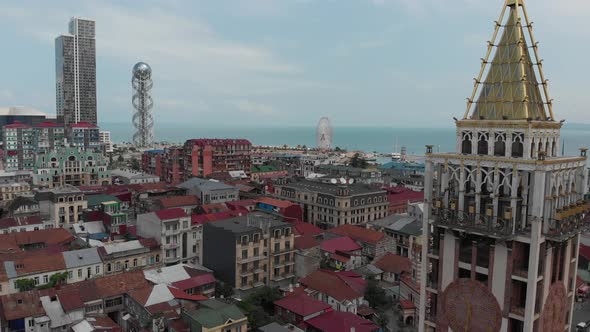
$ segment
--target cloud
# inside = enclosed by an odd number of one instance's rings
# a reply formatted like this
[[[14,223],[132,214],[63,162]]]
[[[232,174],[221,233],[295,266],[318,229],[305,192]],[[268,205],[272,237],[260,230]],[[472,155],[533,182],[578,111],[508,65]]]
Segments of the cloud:
[[[273,107],[269,105],[255,102],[248,100],[239,100],[231,102],[239,111],[256,115],[265,116],[276,115],[277,111]]]
[[[5,102],[10,101],[14,99],[14,92],[10,90],[6,89],[0,89],[0,101],[4,101]]]

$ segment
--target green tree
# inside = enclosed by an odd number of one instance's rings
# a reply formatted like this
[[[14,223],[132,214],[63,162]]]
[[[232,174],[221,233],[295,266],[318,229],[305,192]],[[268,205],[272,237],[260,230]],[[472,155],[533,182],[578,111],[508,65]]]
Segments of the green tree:
[[[231,297],[234,293],[234,292],[233,288],[229,284],[219,281],[216,282],[215,295],[216,297],[227,298]]]
[[[351,159],[349,163],[350,166],[358,168],[366,168],[368,165],[368,163],[366,159],[362,157],[361,157],[359,153],[355,153]]]
[[[120,163],[123,163],[125,161],[123,156],[121,153],[118,157],[117,161]]]
[[[131,169],[136,170],[134,171],[139,171],[141,167],[140,166],[139,160],[137,159],[132,159],[131,165]]]
[[[271,321],[271,317],[260,307],[256,306],[252,304],[247,301],[242,301],[237,303],[238,307],[244,312],[248,319],[248,323],[250,330],[255,331],[260,327],[269,324]]]
[[[373,277],[369,277],[367,286],[364,297],[369,303],[370,307],[374,308],[378,308],[387,307],[391,302],[384,290],[379,286],[377,281]]]
[[[15,288],[16,288],[20,291],[18,292],[22,292],[34,289],[35,287],[35,283],[33,279],[25,278],[21,279],[19,279],[15,281]]]
[[[271,314],[274,312],[274,302],[282,297],[278,288],[273,288],[266,286],[264,286],[247,297],[246,300],[249,304],[260,307],[268,313]]]
[[[386,316],[384,312],[379,312],[376,316],[375,314],[374,322],[376,325],[383,329],[387,328],[388,324],[389,324],[389,320],[388,316]]]

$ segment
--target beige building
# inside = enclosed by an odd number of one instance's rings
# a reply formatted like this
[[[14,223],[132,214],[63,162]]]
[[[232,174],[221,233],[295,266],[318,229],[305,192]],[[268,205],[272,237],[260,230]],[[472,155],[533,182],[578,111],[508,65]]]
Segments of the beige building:
[[[25,182],[17,182],[13,183],[6,183],[0,184],[0,205],[5,206],[17,197],[31,194],[31,187],[29,183]]]
[[[363,184],[343,184],[324,183],[307,180],[294,180],[280,179],[275,182],[274,187],[270,190],[275,196],[302,204],[304,220],[323,228],[331,228],[346,224],[362,224],[385,217],[387,213],[388,203],[386,191]]]
[[[141,239],[132,241],[108,244],[97,249],[104,265],[102,273],[106,276],[140,269],[158,267],[162,265],[160,246],[154,239]]]
[[[40,214],[43,219],[54,221],[56,227],[65,227],[69,228],[71,224],[75,224],[82,220],[83,211],[87,208],[87,202],[83,192],[79,189],[70,185],[66,185],[64,186],[40,191],[36,194],[35,198],[39,203]]]
[[[204,224],[203,235],[203,264],[217,273],[219,278],[239,290],[246,290],[267,285],[274,286],[288,284],[294,282],[294,262],[295,256],[294,235],[290,224],[283,222],[272,216],[264,213],[252,213],[247,216]]]

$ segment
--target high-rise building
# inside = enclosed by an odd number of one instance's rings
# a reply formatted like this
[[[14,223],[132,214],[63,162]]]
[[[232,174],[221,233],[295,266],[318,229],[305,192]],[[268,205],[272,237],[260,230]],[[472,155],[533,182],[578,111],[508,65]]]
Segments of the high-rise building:
[[[90,123],[84,122],[78,122],[69,126],[67,133],[68,142],[71,146],[80,148],[89,149],[93,149],[98,150],[100,146],[100,141],[99,128],[95,125]]]
[[[561,122],[555,119],[537,46],[523,0],[506,0],[482,64],[482,68],[464,116],[457,121],[456,153],[433,153],[432,146],[427,146],[425,166],[425,193],[423,227],[425,242],[422,248],[422,262],[419,331],[566,331],[571,326],[575,291],[580,232],[588,227],[585,216],[590,209],[584,195],[587,191],[586,150],[582,148],[580,156],[566,157],[559,154]]]
[[[86,122],[97,125],[96,76],[95,21],[75,17],[70,20],[68,34],[58,36],[55,41],[56,61],[56,107],[58,119],[67,126],[79,122]]]
[[[109,131],[99,131],[99,143],[102,147],[103,145],[103,150],[108,153],[114,152],[111,137],[111,132]]]
[[[34,165],[35,150],[34,147],[34,132],[32,127],[17,121],[9,125],[5,125],[2,130],[2,135],[3,147],[5,151],[4,156],[4,169],[8,171],[27,170],[32,170]]]

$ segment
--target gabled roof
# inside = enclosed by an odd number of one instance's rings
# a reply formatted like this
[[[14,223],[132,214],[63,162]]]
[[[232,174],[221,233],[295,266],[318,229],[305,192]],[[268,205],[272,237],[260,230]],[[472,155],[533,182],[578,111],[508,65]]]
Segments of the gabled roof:
[[[307,324],[322,332],[346,332],[350,331],[354,328],[354,332],[369,332],[378,331],[380,328],[370,321],[348,312],[332,311],[313,318],[306,321]]]
[[[45,314],[45,310],[42,308],[38,290],[33,290],[29,291],[0,296],[1,307],[0,314],[4,319],[2,320],[7,321],[21,319],[28,317],[37,317]]]
[[[268,197],[262,197],[257,199],[258,202],[272,206],[283,209],[297,204],[290,201],[277,199]]]
[[[326,270],[318,270],[303,278],[300,280],[301,284],[305,285],[306,287],[328,295],[340,301],[357,299],[363,297],[367,282],[361,278],[361,276],[352,272],[334,272]]]
[[[309,249],[320,245],[320,241],[318,240],[314,237],[310,235],[305,235],[301,236],[295,237],[294,243],[294,247],[299,250]]]
[[[293,223],[294,226],[294,230],[295,234],[302,235],[309,235],[314,236],[318,235],[323,234],[324,231],[312,224],[305,222],[300,221]]]
[[[176,264],[170,266],[146,270],[143,271],[145,279],[155,284],[163,284],[172,285],[175,283],[186,280],[202,275],[211,275],[212,271],[204,267],[194,268],[185,264]]]
[[[488,58],[483,59],[482,72],[488,67],[488,74],[483,82],[476,81],[474,95],[479,89],[480,93],[475,103],[470,119],[475,120],[483,119],[488,120],[524,120],[528,118],[541,121],[552,120],[553,116],[549,105],[548,110],[545,109],[545,102],[549,101],[547,94],[543,98],[539,85],[544,84],[542,68],[537,67],[541,79],[537,78],[535,67],[540,61],[537,57],[535,40],[529,31],[532,27],[524,13],[520,11],[520,7],[525,7],[522,0],[511,0],[506,2],[508,9],[508,19],[504,21],[505,10],[498,21],[494,35],[501,34],[500,41],[492,40],[490,44],[496,52],[490,62]],[[531,59],[530,48],[534,47],[535,62]],[[523,28],[524,24],[528,28]]]
[[[347,236],[353,239],[353,240],[374,245],[384,238],[385,235],[381,232],[349,224],[345,224],[332,229],[328,230],[328,232],[342,236]]]
[[[67,251],[62,253],[67,268],[75,268],[90,265],[101,264],[102,262],[98,252],[97,248],[89,248],[72,251]]]
[[[322,241],[321,244],[321,250],[334,254],[337,252],[344,252],[348,253],[361,250],[363,248],[349,237],[345,236],[344,237],[340,237]]]
[[[40,255],[33,251],[32,251],[23,256],[10,261],[5,261],[4,265],[8,278],[15,278],[32,274],[47,272],[52,271],[65,270],[66,267],[64,259],[61,253],[49,254]]]
[[[51,229],[44,229],[35,231],[23,232],[19,232],[0,235],[0,251],[19,251],[21,246],[42,243],[46,246],[59,245],[70,243],[75,239],[66,229],[60,228],[55,228]]]
[[[202,326],[209,329],[223,325],[230,321],[236,321],[245,319],[245,316],[236,305],[225,303],[215,299],[212,299],[200,302],[201,308],[196,310],[188,311],[186,313],[191,319],[197,322]]]
[[[161,220],[169,220],[183,218],[189,217],[188,216],[184,210],[180,208],[171,208],[173,209],[168,209],[156,211],[153,213]]]
[[[274,302],[275,305],[292,312],[300,316],[304,317],[313,314],[325,311],[331,309],[330,305],[321,301],[314,299],[304,293],[302,294],[288,295],[281,299]]]
[[[3,229],[13,227],[29,225],[40,225],[43,223],[39,215],[34,215],[34,216],[12,217],[11,217],[0,219],[0,229]]]
[[[372,264],[374,265],[383,271],[398,274],[405,272],[411,272],[411,262],[408,257],[400,256],[389,252],[379,258]]]
[[[155,285],[150,285],[145,287],[132,290],[128,292],[129,296],[133,298],[136,302],[145,307],[153,305],[170,301],[174,299],[174,296],[165,284],[159,284]]]

